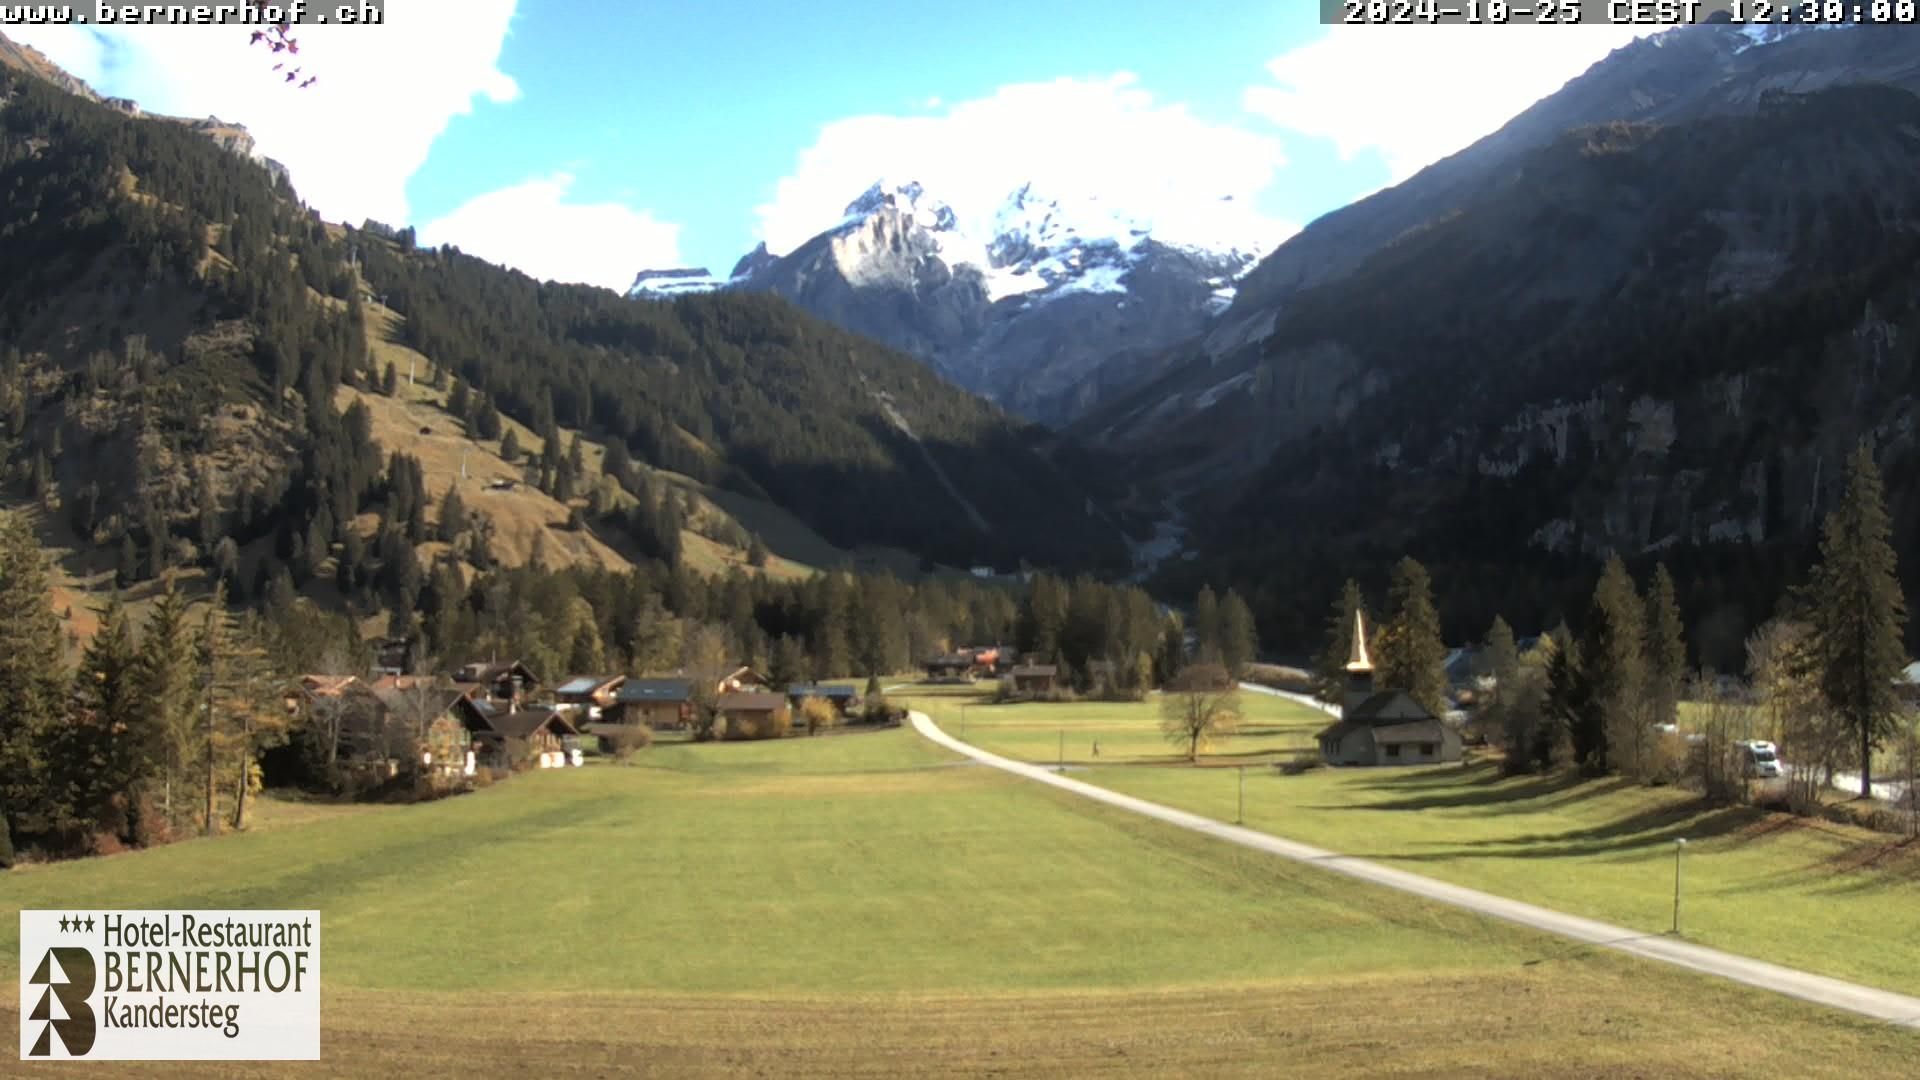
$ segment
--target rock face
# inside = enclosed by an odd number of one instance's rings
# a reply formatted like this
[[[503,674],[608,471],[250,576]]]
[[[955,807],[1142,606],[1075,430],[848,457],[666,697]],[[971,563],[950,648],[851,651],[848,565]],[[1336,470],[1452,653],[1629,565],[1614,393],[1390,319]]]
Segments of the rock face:
[[[761,246],[738,262],[726,287],[773,292],[828,320],[924,359],[954,381],[1031,418],[1061,424],[1111,393],[1158,371],[1162,350],[1201,331],[1233,299],[1236,278],[1253,264],[1259,243],[1254,235],[1168,238],[1163,230],[1094,199],[1062,200],[1023,185],[981,220],[969,221],[919,182],[892,184],[876,183],[849,204],[841,221],[782,257]]]
[[[1676,29],[1619,51],[1493,135],[1406,182],[1312,224],[1247,275],[1234,305],[1155,382],[1084,417],[1071,432],[1132,455],[1135,476],[1209,510],[1200,546],[1281,593],[1289,542],[1352,559],[1414,551],[1477,583],[1473,592],[1546,619],[1549,602],[1519,590],[1527,560],[1547,560],[1562,582],[1603,553],[1747,567],[1715,603],[1749,589],[1726,627],[1767,615],[1784,567],[1797,565],[1837,487],[1846,452],[1863,437],[1875,446],[1890,476],[1897,537],[1920,536],[1920,496],[1897,480],[1919,466],[1913,393],[1920,358],[1920,96],[1920,31],[1888,26],[1755,37],[1728,26]],[[1492,611],[1465,620],[1478,633]]]
[[[11,40],[0,33],[0,63],[23,70],[81,98],[99,103],[132,117],[145,117],[182,124],[205,136],[224,149],[260,164],[278,179],[290,179],[285,165],[258,154],[254,138],[243,125],[227,122],[211,116],[201,119],[186,118],[147,113],[132,99],[101,96],[84,81],[70,74],[32,47]]]

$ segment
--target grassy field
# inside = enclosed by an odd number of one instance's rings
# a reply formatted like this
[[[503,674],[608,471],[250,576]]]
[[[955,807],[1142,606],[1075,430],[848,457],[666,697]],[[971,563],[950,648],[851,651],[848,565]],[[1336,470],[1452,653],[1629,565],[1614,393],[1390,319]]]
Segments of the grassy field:
[[[1920,989],[1920,847],[1883,834],[1744,808],[1709,808],[1687,791],[1645,788],[1619,780],[1582,782],[1566,777],[1503,778],[1493,765],[1394,769],[1319,769],[1291,777],[1265,766],[1246,770],[1244,822],[1251,827],[1514,898],[1647,931],[1668,931],[1673,920],[1674,840],[1687,838],[1681,922],[1687,938],[1740,954],[1911,993]],[[1068,763],[1089,766],[1078,778],[1222,820],[1234,821],[1240,800],[1233,769],[1111,764],[1107,746],[1139,748],[1139,760],[1151,761],[1156,716],[1151,705],[1027,705],[967,709],[967,740],[1009,756],[1050,763],[1058,753],[1052,728],[1067,727]],[[1236,765],[1264,742],[1267,755],[1300,745],[1329,720],[1288,701],[1248,694],[1242,699],[1263,733],[1229,740],[1204,765]],[[960,731],[959,698],[913,699],[952,732]],[[1080,731],[1102,731],[1102,757],[1094,762]]]
[[[1896,1071],[1920,1049],[1920,1038],[1814,1008],[1548,939],[1229,847],[952,759],[906,730],[774,743],[655,746],[633,765],[529,774],[473,795],[421,807],[347,809],[292,803],[263,808],[261,831],[140,853],[15,871],[5,877],[4,907],[318,907],[323,913],[325,1060],[308,1074],[367,1075],[405,1061],[408,1075],[602,1076],[618,1071],[800,1075],[1055,1075],[1105,1071],[1266,1076],[1291,1069],[1401,1074],[1721,1076]],[[262,1075],[261,1067],[187,1064],[128,1069],[143,1075]],[[0,909],[0,963],[14,976],[16,918]]]

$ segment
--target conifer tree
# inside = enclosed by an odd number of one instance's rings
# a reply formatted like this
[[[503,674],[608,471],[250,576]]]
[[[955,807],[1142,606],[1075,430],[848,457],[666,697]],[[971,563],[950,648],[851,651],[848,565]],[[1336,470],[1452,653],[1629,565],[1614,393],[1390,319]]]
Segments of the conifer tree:
[[[0,820],[0,832],[9,827],[16,833],[35,833],[49,828],[47,777],[43,755],[48,737],[66,713],[68,683],[63,664],[60,629],[50,603],[46,562],[31,526],[22,514],[0,512]]]
[[[1809,655],[1823,699],[1855,739],[1860,753],[1861,798],[1871,797],[1873,750],[1894,731],[1902,708],[1894,685],[1906,661],[1903,638],[1907,609],[1899,583],[1882,480],[1870,449],[1863,444],[1852,455],[1843,499],[1824,519],[1819,562],[1799,597],[1809,628]]]
[[[439,541],[451,543],[467,528],[467,512],[455,486],[450,483],[441,505],[437,533]]]
[[[160,749],[151,722],[138,696],[136,655],[127,618],[116,594],[102,613],[99,628],[84,652],[74,682],[75,709],[50,755],[56,774],[62,777],[63,794],[55,800],[70,813],[69,827],[90,834],[110,825],[121,838],[134,841],[142,832],[138,819],[140,793],[158,765]]]
[[[1503,617],[1496,615],[1490,627],[1484,644],[1485,654],[1484,669],[1493,681],[1491,704],[1498,707],[1511,702],[1519,672],[1519,655],[1515,639],[1510,626]]]
[[[169,577],[148,615],[141,639],[137,663],[138,698],[150,716],[159,753],[159,774],[162,811],[170,823],[178,822],[187,810],[185,803],[189,770],[195,761],[202,726],[196,723],[198,673],[193,636],[187,622],[186,602]]]
[[[1403,689],[1434,716],[1444,715],[1447,705],[1448,678],[1445,669],[1446,649],[1442,640],[1439,616],[1432,595],[1430,578],[1423,565],[1410,557],[1403,557],[1394,567],[1390,581],[1387,612],[1374,659],[1381,689]]]
[[[1601,775],[1617,767],[1637,776],[1647,741],[1645,687],[1645,605],[1623,563],[1617,555],[1609,559],[1596,586],[1580,645],[1577,671],[1587,708],[1577,716],[1572,733],[1576,761],[1590,774]]]
[[[521,449],[516,430],[509,429],[501,439],[500,455],[503,460],[510,464],[517,462],[521,455]]]
[[[1245,673],[1246,667],[1256,659],[1258,647],[1258,636],[1253,616],[1247,604],[1235,590],[1229,589],[1222,600],[1220,610],[1220,651],[1223,664],[1234,677],[1238,678]]]
[[[1221,622],[1218,598],[1210,586],[1203,585],[1197,595],[1194,607],[1193,628],[1195,635],[1195,658],[1198,663],[1215,664],[1220,660]]]
[[[1670,724],[1676,722],[1686,676],[1687,655],[1682,618],[1678,606],[1674,583],[1665,565],[1657,565],[1648,594],[1645,622],[1646,644],[1646,682],[1650,724]]]

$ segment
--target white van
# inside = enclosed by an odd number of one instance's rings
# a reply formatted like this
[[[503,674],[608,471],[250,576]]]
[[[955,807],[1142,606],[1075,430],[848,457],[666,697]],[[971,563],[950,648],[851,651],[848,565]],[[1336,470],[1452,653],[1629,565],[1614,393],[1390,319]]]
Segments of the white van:
[[[1736,750],[1740,754],[1744,775],[1759,778],[1776,778],[1782,775],[1782,768],[1775,745],[1767,741],[1754,740],[1737,743]]]

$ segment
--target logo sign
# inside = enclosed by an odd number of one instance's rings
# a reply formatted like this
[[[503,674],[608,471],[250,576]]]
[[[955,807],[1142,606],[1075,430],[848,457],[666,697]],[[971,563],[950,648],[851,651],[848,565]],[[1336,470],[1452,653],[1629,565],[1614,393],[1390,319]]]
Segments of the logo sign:
[[[23,1060],[318,1060],[320,1043],[320,917],[318,911],[211,910],[207,911],[95,910],[21,910],[20,915],[20,1055]]]

